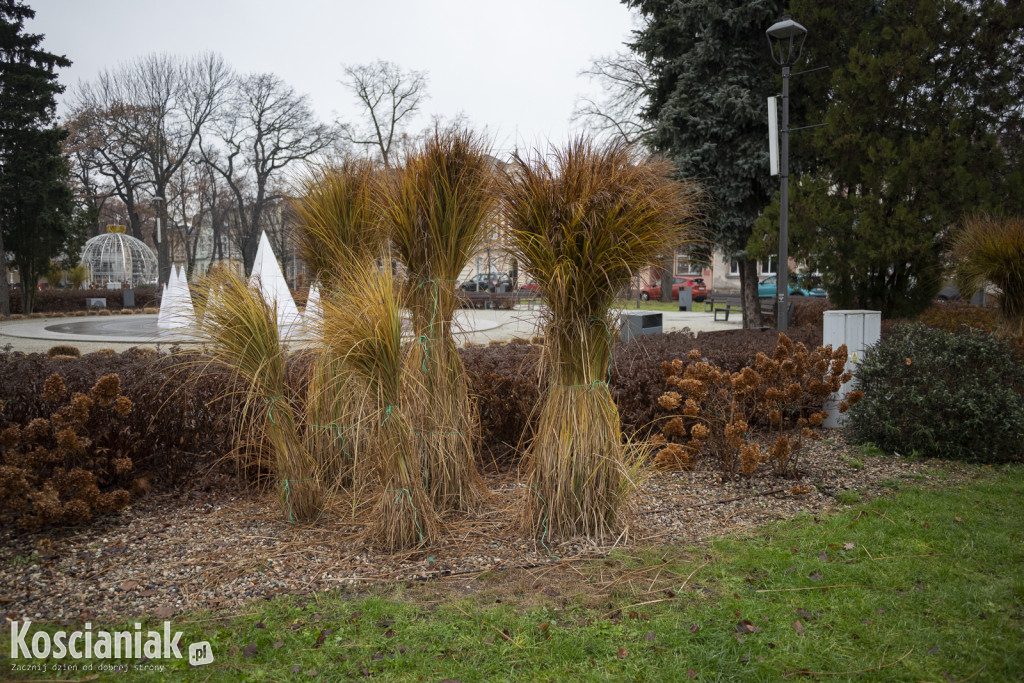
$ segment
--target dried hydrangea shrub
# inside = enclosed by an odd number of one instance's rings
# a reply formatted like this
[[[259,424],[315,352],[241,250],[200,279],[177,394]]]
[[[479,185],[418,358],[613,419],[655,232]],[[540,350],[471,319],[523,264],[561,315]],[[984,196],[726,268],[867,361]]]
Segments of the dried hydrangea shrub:
[[[845,369],[847,347],[819,347],[811,351],[802,343],[795,344],[785,334],[780,334],[773,354],[758,353],[753,365],[732,373],[705,360],[698,350],[692,350],[685,361],[662,362],[662,372],[669,388],[657,401],[670,414],[656,443],[665,445],[654,460],[659,467],[672,467],[676,463],[686,464],[678,469],[691,469],[701,454],[707,454],[718,462],[724,477],[750,476],[763,464],[768,463],[775,475],[791,477],[797,473],[800,452],[806,441],[820,438],[814,428],[820,426],[828,414],[823,409],[825,401],[852,377]],[[771,445],[765,450],[749,439],[754,428],[768,435]],[[863,396],[862,391],[849,392],[838,408],[842,413]]]

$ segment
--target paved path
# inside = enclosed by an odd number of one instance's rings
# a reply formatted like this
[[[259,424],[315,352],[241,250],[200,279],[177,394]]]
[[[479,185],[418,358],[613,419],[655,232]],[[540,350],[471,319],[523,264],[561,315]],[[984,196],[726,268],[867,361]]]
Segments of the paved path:
[[[133,346],[166,347],[177,342],[187,341],[187,336],[170,333],[156,329],[156,315],[140,315],[126,316],[114,315],[98,317],[66,317],[0,321],[0,348],[9,345],[15,350],[26,352],[45,352],[55,344],[72,344],[86,354],[106,347],[121,351]],[[468,310],[460,312],[464,316],[463,331],[457,335],[459,340],[481,343],[540,334],[541,310],[520,307],[513,310]],[[712,313],[663,312],[663,329],[667,332],[689,328],[692,332],[733,329],[741,327],[738,317],[728,322],[714,322]]]

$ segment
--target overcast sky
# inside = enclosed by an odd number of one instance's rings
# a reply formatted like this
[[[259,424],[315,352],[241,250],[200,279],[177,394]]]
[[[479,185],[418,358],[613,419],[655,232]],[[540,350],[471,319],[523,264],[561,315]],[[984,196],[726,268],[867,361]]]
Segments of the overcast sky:
[[[499,150],[509,150],[517,144],[531,146],[546,140],[563,141],[574,131],[569,119],[577,97],[597,87],[578,74],[595,57],[619,51],[635,25],[629,9],[615,0],[176,0],[26,0],[37,13],[26,29],[45,35],[44,49],[66,56],[75,63],[59,75],[70,92],[79,81],[91,81],[103,69],[154,51],[188,55],[208,50],[218,51],[237,72],[275,72],[300,92],[309,95],[315,110],[326,120],[353,120],[358,108],[340,82],[343,64],[368,63],[378,59],[393,61],[404,68],[428,71],[428,98],[415,128],[426,126],[432,114],[450,118],[462,112],[478,130],[487,127]]]

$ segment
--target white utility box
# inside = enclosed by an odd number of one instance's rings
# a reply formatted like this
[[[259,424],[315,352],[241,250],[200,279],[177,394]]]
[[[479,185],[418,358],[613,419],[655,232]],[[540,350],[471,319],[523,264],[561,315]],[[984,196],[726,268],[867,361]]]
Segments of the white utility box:
[[[839,392],[831,397],[825,407],[829,414],[823,425],[830,428],[843,426],[845,415],[838,412],[838,405],[849,391],[854,390],[857,382],[856,375],[858,363],[862,361],[866,350],[880,340],[881,316],[880,311],[860,310],[832,310],[824,312],[823,335],[823,344],[836,348],[843,344],[847,346],[848,354],[846,369],[852,371],[855,376],[851,381],[842,385]]]

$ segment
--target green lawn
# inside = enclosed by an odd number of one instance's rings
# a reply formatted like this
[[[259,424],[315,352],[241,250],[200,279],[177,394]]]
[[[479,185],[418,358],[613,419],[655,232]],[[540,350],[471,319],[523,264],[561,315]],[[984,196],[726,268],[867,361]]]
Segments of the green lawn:
[[[198,680],[343,680],[368,675],[377,680],[442,681],[695,680],[885,680],[916,681],[1017,680],[1024,674],[1024,538],[1024,467],[978,468],[979,477],[961,489],[927,490],[908,488],[824,517],[803,516],[745,535],[690,548],[658,547],[585,563],[489,573],[456,581],[398,586],[359,593],[338,592],[252,604],[249,614],[228,618],[193,614],[177,618],[186,642],[210,640],[217,661],[188,671],[180,660],[166,678]],[[129,680],[165,680],[160,674],[136,674]],[[9,654],[7,630],[0,645]]]
[[[674,301],[665,303],[657,301],[639,301],[635,299],[627,300],[618,299],[613,305],[614,308],[637,310],[668,311],[679,311],[678,302]],[[693,312],[709,312],[713,309],[705,302],[693,303]]]

